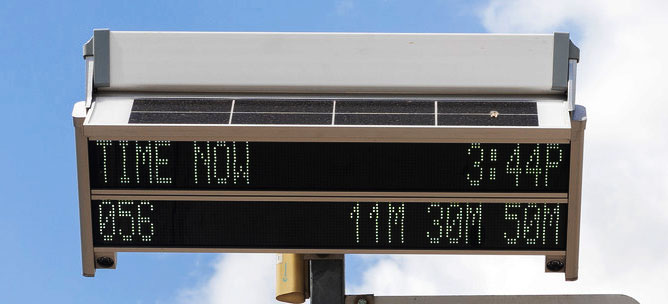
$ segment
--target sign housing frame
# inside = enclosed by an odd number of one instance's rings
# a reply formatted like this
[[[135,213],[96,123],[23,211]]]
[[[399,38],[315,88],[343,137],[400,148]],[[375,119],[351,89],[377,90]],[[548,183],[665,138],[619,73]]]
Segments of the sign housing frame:
[[[270,199],[276,201],[293,199],[306,200],[364,200],[459,201],[528,202],[537,201],[568,202],[568,222],[566,252],[541,252],[548,260],[561,260],[566,265],[562,270],[567,280],[577,280],[582,179],[582,157],[586,114],[583,106],[574,106],[575,70],[580,53],[565,32],[546,35],[317,33],[187,33],[165,32],[119,32],[103,29],[94,31],[94,37],[83,46],[86,65],[86,100],[75,104],[73,112],[76,144],[83,276],[94,276],[96,268],[116,268],[116,252],[132,250],[116,248],[95,248],[92,241],[91,203],[92,197],[165,198],[186,195],[200,199],[243,200]],[[557,195],[544,195],[533,193],[489,193],[477,196],[466,193],[415,193],[411,195],[387,192],[347,193],[214,191],[172,192],[120,192],[90,189],[88,161],[88,140],[221,140],[290,141],[310,140],[363,142],[550,143],[571,143],[569,192]],[[562,102],[568,117],[565,126],[548,128],[514,127],[428,127],[332,126],[328,127],[296,126],[135,125],[108,123],[97,124],[92,116],[100,106],[121,99],[148,97],[209,97],[260,96],[266,98],[302,98],[313,96],[328,98],[396,98],[481,100],[538,99]],[[239,59],[233,64],[207,53],[199,57],[192,55],[208,46],[218,48],[232,42],[252,44],[268,40],[289,47],[304,47],[325,52],[332,48],[346,51],[344,55],[326,58],[332,67],[343,69],[353,77],[336,85],[324,82],[331,77],[327,69],[314,69],[311,78],[290,77],[282,84],[258,81],[272,75],[258,68],[253,71],[256,77],[245,78],[240,82],[223,77],[204,79],[221,69],[236,73],[246,72],[244,65],[256,65],[262,56],[252,52],[235,52],[233,48],[224,50]],[[178,69],[189,70],[192,66],[179,64],[194,59],[201,65],[201,75],[190,79],[164,76],[169,68],[155,62],[166,58],[176,60]],[[473,78],[477,75],[507,75],[506,71],[491,70],[500,64],[525,73],[511,73],[515,82],[499,77],[485,78],[479,83],[458,82],[449,71],[463,71]],[[307,57],[279,52],[272,55],[278,65],[261,61],[270,69],[286,62],[305,62],[318,59],[317,51]],[[456,68],[444,70],[414,54],[421,52],[431,54]],[[379,81],[366,76],[371,67],[391,72],[404,71]],[[444,53],[465,51],[468,49],[492,51],[496,58],[484,52],[472,52],[473,57],[463,60],[457,56],[441,57]],[[394,77],[400,74],[406,78],[423,79],[427,75],[444,80],[446,85],[426,81],[424,85]],[[528,254],[523,252],[447,251],[453,254]],[[349,66],[346,62],[373,62],[379,58],[389,66]],[[192,37],[197,44],[186,50],[178,46]],[[96,260],[101,257],[112,257],[113,265],[100,265]],[[396,55],[406,58],[405,66],[394,66]],[[474,61],[488,62],[492,57],[498,65],[479,65]],[[187,252],[222,252],[217,249],[194,251],[190,248]],[[453,48],[444,51],[442,42]],[[331,42],[326,44],[312,43],[325,40]],[[358,41],[369,41],[360,47]],[[421,70],[425,75],[411,74]],[[159,50],[150,45],[163,45]]]

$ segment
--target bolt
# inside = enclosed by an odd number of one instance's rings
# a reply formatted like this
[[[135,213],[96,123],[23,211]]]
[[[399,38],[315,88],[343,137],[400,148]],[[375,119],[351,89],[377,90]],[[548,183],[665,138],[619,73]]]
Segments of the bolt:
[[[100,267],[107,268],[113,267],[115,262],[114,262],[113,258],[105,256],[103,256],[96,259],[97,263]]]
[[[559,260],[551,260],[546,264],[546,268],[551,271],[553,272],[557,272],[563,269],[564,267],[565,266],[563,261]]]
[[[368,301],[366,299],[362,298],[360,298],[359,300],[358,298],[357,304],[368,304]]]

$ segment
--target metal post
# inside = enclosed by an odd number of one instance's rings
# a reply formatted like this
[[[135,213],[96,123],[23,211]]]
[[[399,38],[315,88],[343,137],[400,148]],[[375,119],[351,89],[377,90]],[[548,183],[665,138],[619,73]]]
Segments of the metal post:
[[[310,294],[311,304],[344,304],[345,298],[345,286],[344,263],[344,258],[338,258],[334,259],[318,259],[310,260]]]

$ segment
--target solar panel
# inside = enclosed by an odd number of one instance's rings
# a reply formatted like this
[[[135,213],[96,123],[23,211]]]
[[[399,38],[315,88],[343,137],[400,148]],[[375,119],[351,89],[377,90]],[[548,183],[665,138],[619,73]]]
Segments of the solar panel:
[[[129,123],[204,124],[234,124],[238,125],[253,124],[278,125],[338,125],[342,126],[367,125],[442,126],[538,126],[537,102],[533,101],[468,101],[455,100],[451,101],[441,100],[429,101],[425,100],[367,99],[282,99],[260,98],[225,99],[197,98],[184,99],[162,98],[142,98],[134,100]]]

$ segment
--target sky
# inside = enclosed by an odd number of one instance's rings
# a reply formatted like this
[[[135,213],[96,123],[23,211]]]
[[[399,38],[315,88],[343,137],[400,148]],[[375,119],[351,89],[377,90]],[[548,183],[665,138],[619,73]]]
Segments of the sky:
[[[568,32],[581,50],[578,78],[577,103],[588,107],[584,168],[580,276],[576,282],[564,282],[563,275],[543,274],[544,257],[478,256],[348,255],[346,259],[346,293],[372,293],[378,295],[615,293],[631,295],[642,303],[664,303],[668,295],[668,163],[665,156],[668,149],[668,74],[668,2],[648,0],[536,1],[525,0],[445,1],[342,0],[338,1],[25,1],[4,0],[0,5],[0,103],[5,110],[0,128],[4,142],[0,148],[0,185],[3,195],[0,206],[0,303],[38,303],[42,302],[101,303],[273,303],[275,255],[209,254],[119,254],[118,270],[98,272],[94,279],[81,276],[80,248],[75,155],[71,112],[74,102],[84,99],[84,66],[80,46],[91,37],[94,27],[116,30],[267,31],[530,33]]]

